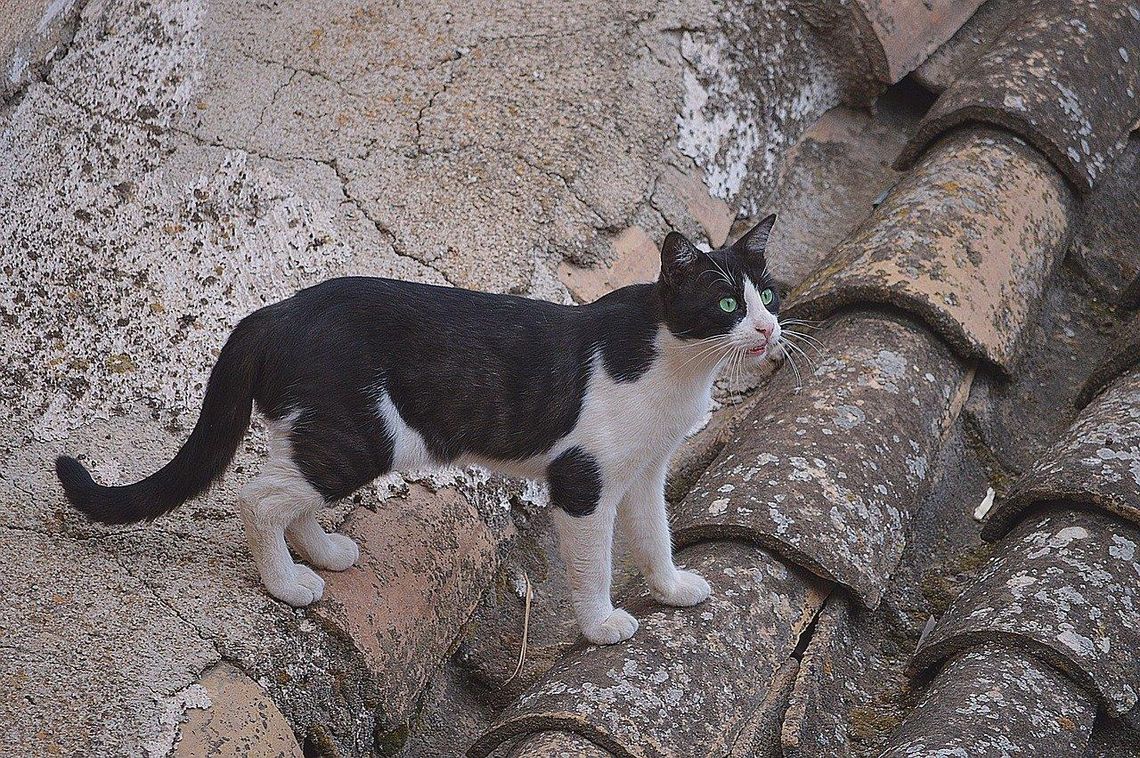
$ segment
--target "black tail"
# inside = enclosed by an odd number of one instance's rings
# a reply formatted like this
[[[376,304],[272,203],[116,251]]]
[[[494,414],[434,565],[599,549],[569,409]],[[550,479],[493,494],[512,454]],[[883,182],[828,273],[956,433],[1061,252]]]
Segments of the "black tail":
[[[56,461],[56,472],[71,504],[94,521],[109,524],[125,524],[152,519],[169,512],[188,500],[204,492],[224,471],[232,460],[249,424],[252,408],[253,388],[261,361],[257,329],[251,319],[238,325],[224,347],[211,373],[199,418],[188,440],[171,461],[155,473],[136,483],[123,486],[102,486],[96,483],[82,464],[72,457],[60,456]]]

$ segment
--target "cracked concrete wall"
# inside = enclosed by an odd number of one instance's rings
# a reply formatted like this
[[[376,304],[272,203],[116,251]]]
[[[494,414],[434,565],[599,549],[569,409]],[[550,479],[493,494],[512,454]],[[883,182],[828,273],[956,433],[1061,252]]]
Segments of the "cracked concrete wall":
[[[755,33],[757,47],[773,33],[770,59],[735,58],[736,74],[781,55],[801,66],[806,46],[788,46],[755,17],[725,16],[711,0],[594,3],[339,4],[334,2],[253,4],[229,0],[96,0],[74,7],[47,65],[30,67],[0,106],[0,537],[4,539],[2,593],[15,600],[0,610],[0,647],[16,651],[0,665],[4,734],[13,749],[161,753],[168,751],[201,671],[225,658],[265,688],[298,735],[352,756],[373,748],[377,699],[358,651],[318,622],[263,595],[231,503],[264,451],[257,423],[229,475],[212,493],[153,524],[116,531],[86,524],[66,507],[50,469],[59,452],[81,453],[99,481],[117,483],[140,478],[170,458],[193,425],[208,371],[230,328],[249,311],[322,279],[345,274],[382,275],[569,300],[555,270],[564,259],[589,264],[613,258],[612,241],[633,224],[657,240],[670,225],[701,235],[700,227],[660,191],[666,170],[693,171],[693,161],[678,149],[679,118],[717,119],[713,106],[685,105],[685,41]],[[766,176],[764,166],[831,97],[800,97],[791,80],[748,116],[756,132],[747,175]],[[324,514],[333,527],[356,505],[377,508],[384,495],[371,487]],[[477,486],[501,519],[506,496],[491,483]],[[757,73],[743,88],[769,87]],[[720,76],[710,63],[700,75]]]
[[[43,71],[60,57],[73,31],[73,26],[81,3],[76,0],[9,0],[4,5],[4,20],[0,27],[0,102],[42,75]]]

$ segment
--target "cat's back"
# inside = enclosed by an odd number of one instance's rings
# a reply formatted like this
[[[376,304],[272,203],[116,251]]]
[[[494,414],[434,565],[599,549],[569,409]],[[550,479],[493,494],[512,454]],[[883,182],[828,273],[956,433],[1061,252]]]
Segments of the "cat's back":
[[[366,324],[376,327],[392,326],[405,330],[410,327],[444,327],[455,330],[537,327],[563,327],[576,320],[574,307],[512,295],[482,292],[460,288],[378,277],[353,276],[330,279],[297,292],[294,296],[269,307],[277,318],[289,322],[291,327],[331,321],[341,324]]]

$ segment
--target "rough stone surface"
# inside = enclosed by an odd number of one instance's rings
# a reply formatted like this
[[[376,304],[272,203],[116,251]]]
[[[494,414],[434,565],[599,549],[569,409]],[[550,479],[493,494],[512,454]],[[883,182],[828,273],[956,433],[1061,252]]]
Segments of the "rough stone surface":
[[[302,758],[302,752],[284,717],[261,687],[234,666],[222,663],[206,672],[198,684],[205,690],[205,697],[199,706],[187,711],[187,720],[179,727],[179,737],[174,755],[178,758]]]
[[[1140,688],[1140,664],[1134,655],[1140,644],[1140,601],[1135,582],[1140,573],[1140,529],[1102,513],[1056,510],[1026,520],[997,547],[994,558],[954,603],[916,650],[914,669],[922,670],[958,651],[984,640],[996,640],[1047,660],[1100,697],[1113,715],[1128,713],[1136,705]]]
[[[342,531],[357,540],[362,552],[358,565],[341,573],[325,572],[326,587],[324,599],[315,608],[315,615],[351,638],[380,683],[380,722],[391,730],[404,721],[429,676],[447,654],[459,629],[467,620],[494,573],[496,541],[473,506],[459,492],[444,490],[433,494],[413,484],[406,499],[390,501],[376,513],[360,508],[347,519]]]
[[[560,279],[578,302],[591,302],[613,290],[631,284],[656,281],[660,267],[660,256],[658,244],[639,226],[631,226],[620,233],[613,241],[615,256],[612,262],[602,266],[584,267],[565,261],[560,264],[558,271]]]
[[[1022,346],[1021,337],[1066,242],[1072,205],[1071,196],[1060,175],[1034,150],[1007,134],[983,129],[957,133],[938,143],[891,193],[863,228],[842,243],[827,262],[792,293],[789,315],[818,318],[838,308],[862,302],[886,303],[920,315],[966,357],[983,358],[1010,374]]]
[[[970,69],[976,60],[988,51],[992,44],[1011,22],[1024,12],[1025,0],[985,0],[965,23],[953,36],[930,55],[911,75],[916,81],[931,91],[939,93],[947,89],[957,78]]]
[[[36,78],[64,53],[74,30],[74,21],[83,2],[75,0],[11,0],[4,5],[4,22],[0,27],[0,102]]]
[[[945,346],[920,327],[877,316],[848,316],[820,332],[819,364],[799,389],[785,371],[772,380],[765,403],[754,410],[685,499],[674,507],[674,538],[682,544],[699,539],[733,537],[763,544],[823,577],[852,588],[864,604],[875,607],[904,548],[911,513],[926,491],[930,466],[963,399],[965,370]]]
[[[6,557],[0,579],[0,593],[5,599],[0,610],[0,648],[5,652],[0,677],[5,712],[2,730],[7,751],[14,755],[98,754],[163,755],[172,747],[184,707],[204,703],[205,691],[197,681],[199,672],[220,659],[216,646],[94,541],[81,541],[19,529],[4,529],[0,531],[0,550]],[[69,556],[67,563],[57,560],[61,551]],[[99,692],[99,698],[87,698],[89,692]]]
[[[768,270],[783,290],[790,290],[829,256],[833,248],[859,226],[873,211],[876,200],[903,176],[890,167],[921,116],[909,97],[906,103],[884,97],[871,112],[840,107],[831,110],[809,128],[786,155],[773,195],[763,203],[757,218],[776,212],[778,220],[767,250]]]
[[[700,226],[704,239],[712,249],[725,243],[735,215],[724,199],[711,195],[702,177],[694,170],[682,171],[674,167],[667,167],[663,173],[653,197],[654,206],[660,210],[665,219],[677,228],[683,228],[683,224],[674,223],[674,218],[680,221],[683,215],[671,209],[683,205],[684,214],[696,221]]]
[[[555,731],[553,732],[542,732],[523,739],[515,749],[510,752],[510,758],[608,758],[613,754],[599,747],[580,735],[572,732]]]
[[[503,713],[497,725],[470,749],[473,756],[486,755],[511,735],[540,730],[575,731],[618,756],[717,755],[725,752],[763,699],[778,668],[791,655],[799,635],[818,611],[825,596],[806,573],[792,569],[760,548],[731,542],[710,542],[680,552],[677,563],[702,573],[714,588],[710,600],[692,609],[663,608],[642,593],[625,606],[640,620],[640,628],[630,642],[608,647],[582,646],[572,651],[533,688],[524,694]]]
[[[990,123],[1013,131],[1042,151],[1081,192],[1093,188],[1120,151],[1140,112],[1140,5],[1134,0],[1101,3],[1096,0],[1033,0],[1022,10],[1017,21],[1007,27],[991,48],[939,98],[899,160],[902,167],[914,162],[932,142],[947,131],[970,122]]]
[[[809,125],[842,100],[844,87],[833,55],[798,10],[796,0],[729,0],[715,10],[720,20],[718,29],[681,32],[681,54],[686,64],[681,112],[678,121],[680,151],[695,162],[704,173],[705,183],[714,196],[724,198],[737,213],[755,216],[773,188],[783,153]],[[684,29],[690,22],[682,19],[678,26]]]
[[[1042,455],[1030,471],[1017,482],[1009,498],[995,506],[981,533],[987,539],[996,539],[1009,530],[1025,510],[1037,503],[1066,500],[1098,507],[1140,524],[1140,369],[1133,369],[1115,382],[1084,409],[1066,433]]]
[[[1061,675],[1031,657],[994,645],[985,645],[970,650],[947,665],[892,739],[882,758],[907,758],[915,756],[1009,756],[1075,758],[1084,754],[1096,714],[1095,704]]]
[[[1070,249],[1070,256],[1085,274],[1110,301],[1131,307],[1140,305],[1140,223],[1140,135],[1133,135],[1123,152],[1087,200],[1082,220]]]
[[[928,0],[920,4],[903,0],[795,0],[804,15],[827,36],[831,45],[842,51],[843,67],[853,94],[868,101],[889,85],[897,82],[920,64],[937,48],[953,36],[984,0]]]
[[[70,543],[85,543],[118,561],[225,659],[232,661],[266,691],[289,722],[299,741],[318,744],[347,756],[367,752],[373,744],[380,684],[350,640],[320,623],[311,609],[296,610],[266,595],[247,549],[240,519],[229,504],[206,499],[188,505],[154,524],[121,529],[84,525],[69,513],[62,530]],[[93,675],[116,661],[107,648],[128,643],[133,618],[110,626],[82,663]],[[123,710],[144,724],[149,720],[138,704],[155,698],[146,690],[157,683],[140,680],[133,699],[122,704]],[[172,660],[195,670],[176,640],[163,638],[153,644]],[[150,466],[172,444],[169,438],[152,445],[143,433],[149,447],[138,452],[140,467]],[[77,686],[72,695],[79,704],[103,699],[103,685],[89,687]],[[322,520],[327,529],[350,504],[323,514]],[[264,452],[251,448],[238,458],[244,462]],[[67,549],[52,556],[57,563],[70,563]],[[176,725],[185,706],[180,702],[171,717]],[[117,424],[109,427],[120,433],[124,430]]]

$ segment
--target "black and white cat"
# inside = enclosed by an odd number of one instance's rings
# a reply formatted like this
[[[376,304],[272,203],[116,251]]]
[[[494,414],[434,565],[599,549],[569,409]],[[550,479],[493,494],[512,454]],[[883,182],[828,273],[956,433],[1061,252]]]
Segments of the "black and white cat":
[[[348,536],[326,533],[314,517],[324,503],[344,497],[386,472],[455,464],[484,466],[510,475],[547,480],[578,623],[586,638],[601,645],[629,639],[638,621],[611,603],[611,549],[615,516],[654,597],[671,606],[693,606],[707,598],[711,588],[701,576],[675,567],[663,491],[669,460],[690,429],[707,413],[714,378],[731,357],[757,362],[780,359],[783,349],[777,294],[765,269],[765,246],[775,217],[771,215],[732,245],[704,253],[676,231],[664,239],[659,281],[623,287],[589,304],[574,307],[510,296],[376,278],[345,278],[326,281],[249,315],[233,330],[211,374],[200,417],[187,442],[167,465],[135,485],[100,487],[76,459],[60,456],[55,468],[71,503],[93,520],[118,525],[156,518],[204,491],[229,465],[247,429],[254,403],[267,420],[270,458],[262,473],[240,490],[240,511],[257,568],[269,594],[297,607],[321,598],[324,582],[311,568],[294,563],[286,543],[306,562],[322,569],[345,570],[358,559],[358,547]]]

